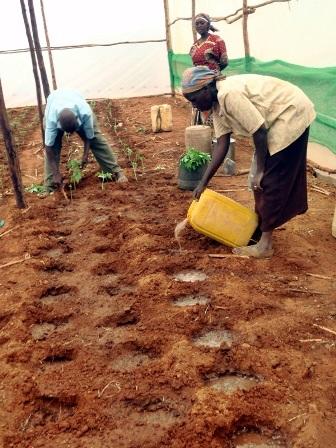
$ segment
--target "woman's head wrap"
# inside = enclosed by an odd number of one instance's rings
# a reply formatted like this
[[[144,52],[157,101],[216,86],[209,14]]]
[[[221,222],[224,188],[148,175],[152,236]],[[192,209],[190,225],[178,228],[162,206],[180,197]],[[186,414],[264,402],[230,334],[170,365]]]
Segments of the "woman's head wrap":
[[[211,31],[216,32],[218,31],[218,29],[214,27],[211,23],[211,19],[209,15],[204,13],[200,13],[195,16],[195,20],[196,22],[197,18],[201,18],[209,23],[209,28]]]
[[[185,94],[191,93],[200,90],[204,87],[213,81],[218,80],[226,78],[218,72],[210,69],[206,66],[196,66],[187,69],[183,72],[182,81],[182,93]]]

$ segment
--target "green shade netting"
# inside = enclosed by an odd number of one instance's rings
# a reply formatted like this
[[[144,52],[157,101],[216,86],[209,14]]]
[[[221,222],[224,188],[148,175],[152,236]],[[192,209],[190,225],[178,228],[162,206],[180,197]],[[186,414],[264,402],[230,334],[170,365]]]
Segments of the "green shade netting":
[[[314,68],[291,64],[278,60],[263,62],[259,61],[254,58],[240,58],[230,60],[229,65],[224,71],[227,76],[236,74],[251,73],[273,76],[286,80],[300,87],[314,103],[317,114],[317,118],[311,126],[310,139],[327,147],[336,154],[336,67],[318,68]],[[185,54],[176,54],[169,52],[169,61],[171,80],[173,86],[178,89],[181,84],[181,78],[183,71],[187,68],[192,66],[192,62],[190,56]]]

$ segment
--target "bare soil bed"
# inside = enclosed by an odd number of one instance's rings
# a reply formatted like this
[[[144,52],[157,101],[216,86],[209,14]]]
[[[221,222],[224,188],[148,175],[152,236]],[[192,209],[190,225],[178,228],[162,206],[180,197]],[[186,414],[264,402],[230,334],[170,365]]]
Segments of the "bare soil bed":
[[[318,181],[309,173],[309,211],[275,231],[275,257],[269,261],[235,257],[211,258],[209,254],[231,254],[229,249],[187,228],[182,237],[182,253],[174,239],[174,227],[184,218],[192,195],[177,188],[177,161],[184,148],[184,129],[189,124],[190,108],[183,100],[164,97],[92,102],[102,129],[114,147],[130,181],[126,186],[108,182],[103,189],[95,173],[99,170],[95,162],[90,163],[69,205],[59,193],[43,199],[27,193],[29,209],[22,211],[16,209],[6,173],[2,170],[0,217],[7,222],[0,232],[12,231],[0,237],[0,433],[3,447],[140,448],[146,447],[231,448],[261,447],[332,448],[336,446],[336,353],[335,240],[331,235],[331,223],[335,202],[335,188],[319,183],[330,195],[313,190]],[[9,111],[19,148],[24,184],[42,182],[43,160],[36,111],[30,108]],[[216,176],[210,186],[243,204],[254,207],[245,176],[226,177]],[[153,134],[150,128],[150,105],[168,103],[173,107],[173,132]],[[239,140],[236,149],[238,169],[248,168],[251,155],[250,142]],[[72,137],[63,147],[63,174],[68,156],[80,158],[82,144]],[[177,275],[191,270],[203,274],[203,280],[187,282],[176,279]],[[135,176],[127,156],[130,152],[140,154]],[[1,160],[5,149],[0,141]],[[2,266],[13,261],[20,263]]]

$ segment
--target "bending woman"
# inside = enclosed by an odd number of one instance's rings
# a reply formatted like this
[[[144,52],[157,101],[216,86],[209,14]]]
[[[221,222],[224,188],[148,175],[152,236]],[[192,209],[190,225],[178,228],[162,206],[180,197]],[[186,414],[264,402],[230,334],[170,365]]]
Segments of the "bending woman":
[[[316,116],[312,102],[298,87],[277,78],[252,74],[231,76],[225,80],[216,73],[203,65],[185,70],[182,80],[182,92],[192,105],[202,111],[211,111],[217,142],[212,159],[202,179],[192,195],[198,199],[217,170],[228,152],[231,132],[246,137],[253,137],[256,157],[256,173],[252,180],[256,212],[259,218],[259,226],[262,233],[260,241],[254,245],[233,249],[234,253],[259,258],[270,258],[273,254],[272,234],[274,229],[282,225],[294,217],[307,211],[306,155],[309,131],[309,127]]]

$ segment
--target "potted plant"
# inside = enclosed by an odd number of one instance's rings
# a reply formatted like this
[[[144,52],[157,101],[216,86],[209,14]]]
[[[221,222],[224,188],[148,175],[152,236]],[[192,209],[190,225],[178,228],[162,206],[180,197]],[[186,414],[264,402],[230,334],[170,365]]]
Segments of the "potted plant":
[[[211,159],[211,155],[208,153],[199,151],[191,147],[186,150],[184,154],[183,153],[179,160],[178,183],[178,188],[185,190],[193,190],[197,186],[203,175],[207,167],[208,163]]]

